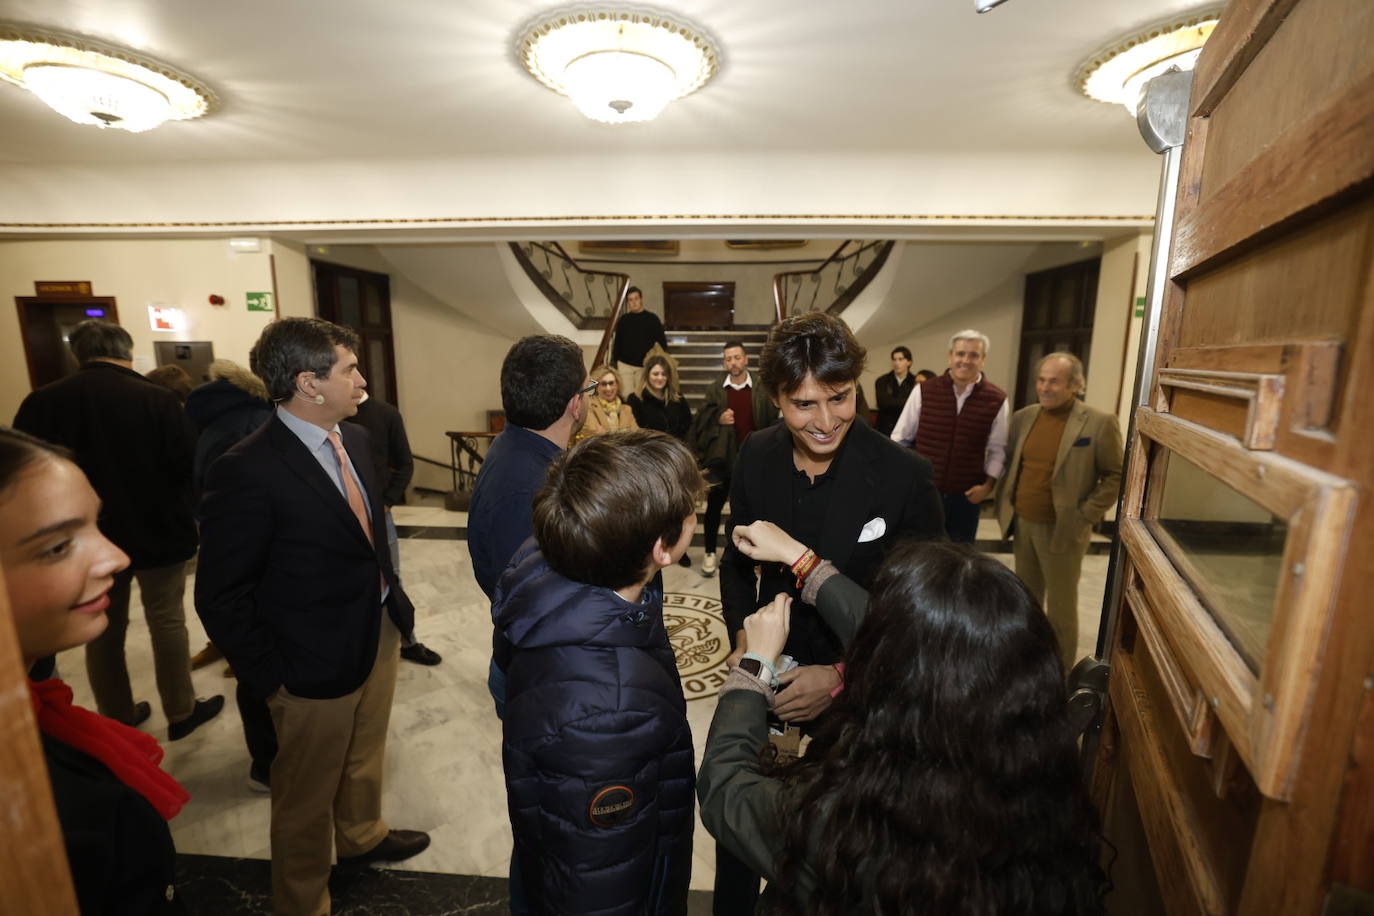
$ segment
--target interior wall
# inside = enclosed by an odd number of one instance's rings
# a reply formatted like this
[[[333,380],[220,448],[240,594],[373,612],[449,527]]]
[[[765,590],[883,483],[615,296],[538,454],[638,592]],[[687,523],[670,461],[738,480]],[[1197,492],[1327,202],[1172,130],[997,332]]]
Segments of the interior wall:
[[[891,370],[889,354],[898,345],[906,345],[912,352],[914,370],[929,369],[941,374],[948,366],[949,341],[952,334],[970,328],[986,333],[991,342],[984,365],[984,374],[993,383],[1009,392],[1015,382],[1024,296],[1025,274],[1089,258],[1099,253],[1097,248],[1076,243],[1046,243],[1031,251],[1017,273],[1008,274],[998,283],[969,300],[951,307],[949,303],[912,303],[909,310],[914,323],[906,332],[897,334],[865,335],[861,328],[857,335],[869,352],[867,369],[861,379],[872,406],[875,377]],[[937,316],[922,322],[920,317],[928,309]]]
[[[154,340],[212,340],[216,357],[247,364],[249,349],[274,312],[248,312],[246,293],[273,291],[271,247],[265,241],[259,253],[239,253],[230,249],[225,239],[201,240],[41,241],[0,242],[0,292],[10,305],[0,309],[0,420],[8,422],[31,389],[14,297],[35,295],[35,281],[91,281],[93,295],[115,297],[120,323],[134,339],[135,368],[144,373],[154,367]],[[184,331],[152,331],[147,308],[152,305],[181,308],[186,324]],[[292,277],[292,307],[300,306],[299,283]],[[214,293],[227,300],[224,306],[211,306],[207,298]],[[292,272],[289,265],[279,266],[279,274]]]
[[[1143,147],[1128,154],[1105,155],[1089,151],[916,153],[854,152],[838,162],[832,154],[788,150],[788,154],[684,151],[646,155],[629,148],[618,154],[542,154],[432,158],[239,161],[8,165],[0,192],[0,231],[17,226],[26,231],[60,231],[64,224],[144,225],[153,231],[175,222],[195,233],[197,225],[235,223],[246,233],[259,226],[324,228],[330,224],[396,229],[410,223],[431,229],[489,224],[548,237],[551,220],[560,225],[642,225],[646,219],[706,227],[760,227],[801,217],[869,226],[881,218],[920,222],[936,214],[992,218],[1143,218],[1154,212],[1158,182],[1158,160]],[[595,180],[569,180],[569,176],[595,176]]]
[[[389,275],[399,404],[413,454],[448,464],[451,445],[446,431],[486,431],[487,411],[501,409],[499,380],[501,361],[515,340],[496,333],[464,316],[393,270],[389,262],[372,246],[330,246],[323,260]],[[452,486],[450,471],[418,460],[413,485],[444,491]]]

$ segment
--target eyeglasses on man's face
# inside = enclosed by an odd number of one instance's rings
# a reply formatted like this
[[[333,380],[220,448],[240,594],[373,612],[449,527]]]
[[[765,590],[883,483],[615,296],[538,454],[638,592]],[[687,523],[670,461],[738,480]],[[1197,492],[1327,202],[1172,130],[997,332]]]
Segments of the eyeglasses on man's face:
[[[582,396],[589,395],[595,392],[600,383],[598,382],[590,382],[584,387],[578,390],[577,394]]]

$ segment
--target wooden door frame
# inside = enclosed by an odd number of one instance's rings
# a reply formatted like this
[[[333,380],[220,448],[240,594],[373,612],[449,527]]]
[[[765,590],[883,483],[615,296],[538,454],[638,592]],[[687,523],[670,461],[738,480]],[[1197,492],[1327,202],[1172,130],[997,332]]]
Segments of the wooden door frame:
[[[24,331],[30,314],[29,310],[38,306],[48,304],[88,304],[92,307],[104,307],[108,309],[106,317],[114,324],[119,325],[116,297],[108,296],[47,296],[15,296],[21,339],[24,351],[31,387],[35,389],[40,387],[36,372],[36,366]]]
[[[1183,348],[1184,299],[1192,280],[1246,257],[1271,241],[1284,241],[1336,213],[1365,226],[1374,209],[1369,192],[1374,176],[1374,72],[1365,64],[1305,109],[1202,195],[1203,162],[1212,116],[1281,29],[1295,22],[1340,23],[1319,0],[1232,0],[1197,64],[1186,120],[1189,144],[1176,161],[1177,221],[1160,216],[1156,238],[1175,230],[1167,266],[1151,272],[1152,308],[1162,301],[1153,358],[1140,360],[1141,392],[1123,498],[1123,538],[1137,537],[1136,555],[1153,564],[1137,523],[1157,507],[1160,472],[1145,463],[1176,432],[1194,444],[1209,442],[1186,423],[1220,432],[1225,446],[1212,450],[1210,470],[1275,503],[1284,496],[1259,481],[1260,472],[1294,472],[1288,497],[1310,533],[1323,499],[1334,496],[1336,521],[1321,526],[1329,540],[1314,568],[1291,553],[1283,560],[1288,586],[1329,591],[1329,601],[1279,609],[1277,628],[1303,623],[1298,646],[1271,646],[1257,679],[1268,691],[1217,675],[1230,665],[1224,649],[1208,654],[1202,640],[1176,638],[1188,628],[1156,607],[1147,581],[1165,578],[1139,569],[1131,554],[1114,564],[1107,615],[1122,614],[1104,643],[1113,669],[1109,715],[1094,772],[1096,798],[1110,794],[1116,745],[1148,738],[1148,727],[1175,730],[1167,707],[1196,727],[1188,735],[1195,764],[1212,772],[1211,796],[1224,799],[1239,756],[1256,781],[1253,830],[1241,836],[1241,879],[1227,899],[1189,822],[1201,825],[1177,769],[1143,778],[1132,755],[1131,775],[1157,872],[1179,878],[1164,889],[1170,912],[1316,913],[1340,885],[1374,891],[1374,660],[1374,632],[1365,614],[1374,570],[1356,554],[1374,544],[1374,513],[1367,498],[1374,458],[1355,432],[1374,424],[1368,397],[1374,378],[1374,285],[1368,274],[1353,298],[1340,359],[1341,378],[1322,379],[1322,339],[1272,345],[1273,368],[1265,368],[1264,338],[1242,355],[1244,380],[1221,375],[1247,342]],[[1134,645],[1167,683],[1162,695],[1139,680]],[[1264,406],[1265,375],[1283,377],[1281,399]],[[1284,747],[1272,743],[1288,727],[1276,720],[1301,718]],[[1211,369],[1210,392],[1187,386]],[[1286,683],[1302,697],[1272,692],[1274,683]],[[1339,429],[1321,419],[1323,410],[1341,418]],[[1207,734],[1209,716],[1225,729]],[[1249,711],[1237,701],[1248,692]]]

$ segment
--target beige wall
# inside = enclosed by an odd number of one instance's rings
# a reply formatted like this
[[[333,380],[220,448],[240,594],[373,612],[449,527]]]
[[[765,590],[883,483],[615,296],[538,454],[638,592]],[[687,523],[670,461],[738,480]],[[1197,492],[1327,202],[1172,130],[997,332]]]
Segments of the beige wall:
[[[34,280],[91,280],[95,294],[116,297],[120,322],[133,335],[138,368],[152,368],[154,339],[211,340],[217,356],[247,364],[249,350],[273,313],[247,313],[245,292],[272,290],[271,255],[275,256],[278,302],[283,315],[314,315],[312,280],[308,256],[303,246],[264,240],[261,254],[235,254],[222,240],[0,242],[0,288],[7,298],[34,294]],[[487,410],[500,408],[499,366],[512,340],[491,333],[400,277],[393,276],[392,299],[400,405],[415,453],[446,463],[450,455],[446,430],[485,430]],[[15,308],[0,308],[0,420],[10,420],[30,388]],[[186,313],[188,329],[181,333],[152,332],[145,307],[151,303],[176,306]],[[331,260],[385,273],[388,265],[370,247],[331,251]],[[417,462],[416,484],[442,489],[449,487],[448,471]],[[207,304],[211,292],[226,297],[223,308]]]
[[[393,270],[389,262],[372,246],[330,246],[320,259],[391,276],[391,299],[399,408],[404,418],[413,453],[442,463],[450,461],[450,443],[446,431],[481,431],[487,428],[486,410],[500,409],[499,373],[503,357],[515,340],[493,333],[437,299]],[[445,490],[452,485],[449,471],[418,460],[413,485]]]
[[[216,356],[247,364],[249,350],[264,325],[275,317],[272,312],[247,312],[246,292],[272,291],[271,247],[265,240],[259,253],[235,253],[224,239],[207,240],[86,241],[25,241],[0,243],[0,295],[10,304],[0,309],[0,419],[10,420],[30,388],[14,297],[35,295],[34,281],[90,280],[94,295],[115,297],[120,323],[134,338],[135,367],[144,372],[154,367],[153,342],[157,340],[212,340]],[[188,325],[182,332],[156,332],[151,329],[147,311],[149,305],[173,306],[182,310]],[[292,307],[304,305],[299,283],[293,278],[291,288]],[[226,305],[217,307],[207,302],[211,293],[225,297]]]

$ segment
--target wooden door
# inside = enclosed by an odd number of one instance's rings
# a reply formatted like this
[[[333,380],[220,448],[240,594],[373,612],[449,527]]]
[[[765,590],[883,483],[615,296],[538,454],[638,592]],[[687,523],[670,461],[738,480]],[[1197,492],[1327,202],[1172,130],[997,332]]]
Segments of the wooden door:
[[[663,282],[663,292],[665,327],[670,330],[730,330],[734,323],[734,302],[735,282]]]
[[[369,394],[393,405],[398,404],[394,350],[389,293],[389,276],[312,259],[317,310],[318,317],[350,328],[357,332],[360,338],[359,369],[367,381]]]
[[[1374,4],[1366,0],[1232,0],[1195,69],[1181,168],[1173,245],[1147,405],[1137,409],[1121,518],[1123,597],[1108,646],[1111,691],[1092,780],[1108,836],[1119,849],[1112,913],[1301,914],[1367,912],[1374,886],[1374,483]]]
[[[1013,395],[1014,410],[1037,401],[1035,371],[1041,358],[1052,352],[1068,352],[1080,357],[1087,375],[1091,378],[1090,355],[1101,259],[1096,258],[1026,275],[1017,377]]]

